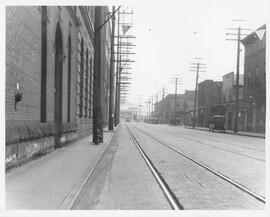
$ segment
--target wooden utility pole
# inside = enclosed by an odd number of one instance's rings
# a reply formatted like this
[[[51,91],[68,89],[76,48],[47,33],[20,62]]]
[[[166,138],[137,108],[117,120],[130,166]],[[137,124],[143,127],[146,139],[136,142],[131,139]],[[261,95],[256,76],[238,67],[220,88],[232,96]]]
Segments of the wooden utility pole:
[[[249,34],[243,34],[242,35],[241,30],[252,30],[250,29],[244,29],[239,26],[238,28],[226,28],[229,30],[237,30],[237,33],[226,33],[226,35],[237,35],[237,39],[225,39],[228,40],[233,41],[237,41],[237,58],[236,75],[235,98],[235,105],[234,110],[235,108],[234,121],[234,133],[237,133],[238,131],[239,113],[239,69],[240,63],[239,65],[240,59],[240,45],[241,35],[246,36]],[[239,20],[232,20],[235,21],[244,21],[246,20],[241,20],[237,19]]]
[[[117,54],[116,71],[116,89],[115,96],[115,110],[114,117],[115,117],[114,121],[114,125],[117,126],[119,124],[118,120],[118,107],[119,103],[117,102],[121,99],[119,99],[120,86],[119,88],[120,82],[119,70],[120,58],[120,52],[119,54],[120,48],[120,38],[118,36],[117,40]],[[119,36],[120,32],[120,11],[119,13],[118,11],[117,33],[118,31],[117,35]]]
[[[102,65],[102,58],[101,54],[102,44],[101,33],[100,29],[99,29],[102,24],[102,6],[95,6],[95,21],[94,26],[95,30],[94,41],[94,73],[93,78],[94,76],[93,83],[93,142],[96,144],[103,142],[103,115],[102,94],[102,84],[103,80]]]
[[[235,111],[234,128],[234,132],[235,134],[238,130],[238,128],[239,114],[238,116],[239,110],[239,67],[240,51],[240,39],[241,29],[242,28],[238,27],[238,31],[237,44],[237,60],[236,77],[236,88],[235,105]]]
[[[197,66],[196,80],[195,89],[195,97],[194,101],[193,116],[193,128],[195,128],[196,116],[196,112],[197,104],[196,106],[197,102],[197,94],[198,90],[197,92],[198,85],[198,81],[199,67],[200,66],[198,61]]]
[[[198,99],[197,101],[198,95],[198,84],[199,72],[206,72],[204,71],[200,71],[201,68],[205,68],[207,67],[203,67],[207,64],[200,63],[199,61],[196,63],[191,63],[191,68],[190,66],[191,70],[189,70],[194,72],[196,68],[196,76],[195,93],[194,101],[193,114],[193,128],[195,128],[196,122],[196,117],[197,103]],[[195,59],[199,60],[203,58],[195,58]],[[204,66],[200,66],[203,65],[204,65]]]
[[[177,88],[178,84],[182,84],[181,83],[179,75],[175,75],[179,77],[174,77],[170,79],[173,79],[171,82],[170,84],[174,84],[175,86],[174,102],[174,107],[173,118],[175,122],[176,120],[176,109],[177,105],[176,107],[177,103],[176,104],[177,100]],[[172,81],[174,80],[175,78],[175,81]]]
[[[164,103],[165,93],[165,89],[163,86],[162,97],[162,122],[164,125],[165,121],[165,107],[164,105],[165,101]]]
[[[177,82],[178,78],[175,78],[175,90],[174,105],[174,121],[176,121],[176,110],[177,96]]]
[[[114,76],[115,70],[114,53],[114,41],[115,23],[115,6],[113,6],[113,9],[112,14],[113,12],[112,21],[112,25],[111,42],[111,51],[110,68],[110,90],[109,107],[109,130],[114,130],[114,119],[113,115],[114,107]]]

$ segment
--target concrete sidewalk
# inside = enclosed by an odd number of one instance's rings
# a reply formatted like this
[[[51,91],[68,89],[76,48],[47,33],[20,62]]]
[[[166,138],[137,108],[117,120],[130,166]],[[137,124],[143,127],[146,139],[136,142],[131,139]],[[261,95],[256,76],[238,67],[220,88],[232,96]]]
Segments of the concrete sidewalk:
[[[38,159],[32,161],[24,165],[13,170],[6,174],[6,209],[69,209],[69,207],[76,197],[89,175],[93,170],[99,160],[111,141],[116,131],[104,131],[104,143],[97,145],[92,144],[92,135],[76,141]]]
[[[238,135],[245,136],[256,137],[261,138],[265,138],[265,134],[261,133],[250,132],[244,131],[239,131],[236,133],[235,133],[231,130],[226,130],[225,134],[226,133],[229,134]],[[204,127],[197,127],[193,128],[190,126],[184,126],[185,128],[199,130],[209,131],[209,129]]]

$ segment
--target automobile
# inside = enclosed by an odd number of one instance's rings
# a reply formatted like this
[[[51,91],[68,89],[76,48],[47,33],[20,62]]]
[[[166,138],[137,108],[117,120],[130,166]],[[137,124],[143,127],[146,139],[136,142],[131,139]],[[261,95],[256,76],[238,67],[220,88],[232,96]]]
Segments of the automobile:
[[[225,132],[224,124],[225,124],[226,117],[221,115],[214,115],[210,118],[209,125],[209,131],[213,132],[213,131],[217,130],[219,132]]]
[[[175,126],[183,124],[182,123],[181,119],[180,118],[172,119],[174,118],[170,119],[169,126]]]

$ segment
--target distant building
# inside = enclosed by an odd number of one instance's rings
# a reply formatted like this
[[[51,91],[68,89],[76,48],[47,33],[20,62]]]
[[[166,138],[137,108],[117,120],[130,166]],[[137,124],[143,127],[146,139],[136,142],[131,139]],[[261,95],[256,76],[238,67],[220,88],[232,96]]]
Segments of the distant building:
[[[265,66],[266,54],[266,25],[264,25],[259,28],[250,34],[241,41],[245,48],[244,78],[244,97],[246,108],[246,118],[247,116],[246,125],[246,130],[250,131],[259,132],[265,132],[266,105],[266,70]]]
[[[222,82],[210,80],[206,80],[204,81],[199,83],[198,86],[198,115],[197,122],[198,126],[203,127],[208,127],[208,123],[210,119],[211,116],[215,114],[224,114],[224,110],[221,104],[221,94]]]
[[[175,104],[175,94],[169,94],[163,99],[165,100],[161,100],[154,104],[154,116],[158,119],[159,123],[164,123],[168,124],[170,121],[170,119],[176,118],[181,120],[181,123],[184,124],[185,120],[187,123],[191,119],[189,111],[194,108],[193,107],[194,101],[195,91],[191,91],[187,90],[186,89],[185,94],[177,94],[176,97],[176,107]]]
[[[129,107],[126,109],[121,109],[120,114],[121,119],[125,120],[123,121],[127,120],[134,121],[139,121],[139,109],[136,107]]]
[[[195,90],[185,90],[184,97],[184,106],[183,104],[184,110],[184,122],[183,120],[184,125],[188,125],[191,126],[193,122],[193,118],[194,104],[195,94]]]
[[[226,116],[225,127],[225,129],[232,130],[234,129],[235,108],[236,92],[236,76],[233,71],[223,76],[222,87],[222,97],[221,99],[223,107],[225,111],[224,115]],[[244,89],[243,75],[239,75],[239,118],[238,129],[240,130],[244,130],[245,128],[245,109],[243,99],[243,87]]]

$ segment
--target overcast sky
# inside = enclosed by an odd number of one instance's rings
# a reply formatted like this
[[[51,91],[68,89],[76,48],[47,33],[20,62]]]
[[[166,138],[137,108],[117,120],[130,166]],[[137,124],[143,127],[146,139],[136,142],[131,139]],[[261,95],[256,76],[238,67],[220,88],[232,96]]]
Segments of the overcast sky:
[[[130,88],[129,102],[138,105],[142,94],[142,104],[165,85],[168,93],[174,93],[174,86],[169,84],[170,78],[179,73],[182,80],[182,85],[180,85],[178,93],[183,93],[186,89],[191,90],[195,90],[195,72],[189,72],[189,66],[194,57],[203,57],[202,63],[207,64],[206,72],[200,74],[199,78],[199,82],[207,79],[222,81],[222,76],[230,72],[235,71],[236,65],[236,53],[237,43],[233,41],[226,41],[226,32],[233,32],[225,29],[228,27],[236,27],[240,25],[244,28],[256,29],[267,22],[267,17],[269,20],[269,0],[197,0],[177,1],[170,0],[168,1],[143,1],[144,4],[138,3],[134,4],[134,27],[132,32],[136,37],[136,54],[135,58],[136,62],[133,66],[132,84]],[[242,58],[240,64],[240,73],[243,73],[243,56],[244,52],[242,52]],[[232,19],[245,19],[245,22],[233,22]]]

